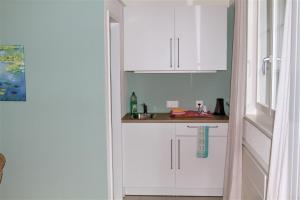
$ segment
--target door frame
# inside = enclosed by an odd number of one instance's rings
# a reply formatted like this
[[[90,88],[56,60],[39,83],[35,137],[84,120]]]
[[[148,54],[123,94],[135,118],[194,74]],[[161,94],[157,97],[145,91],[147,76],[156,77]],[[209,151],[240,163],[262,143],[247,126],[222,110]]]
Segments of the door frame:
[[[104,33],[105,53],[105,93],[106,99],[105,97],[106,117],[106,139],[107,169],[107,199],[109,200],[113,200],[113,172],[112,157],[113,159],[112,152],[112,122],[111,115],[112,117],[111,110],[111,81],[110,58],[110,26],[110,14],[108,10],[105,13]]]
[[[104,34],[105,48],[105,83],[106,117],[106,138],[107,170],[107,200],[122,200],[123,198],[122,158],[122,145],[119,143],[122,143],[120,135],[121,123],[122,106],[119,104],[119,109],[117,114],[113,114],[112,105],[116,103],[119,99],[121,104],[122,98],[118,99],[113,98],[114,90],[121,90],[121,84],[117,89],[113,87],[112,79],[117,78],[121,80],[121,76],[112,77],[113,72],[111,59],[113,55],[118,56],[118,61],[117,65],[121,68],[121,21],[116,17],[107,9],[105,13]],[[114,38],[116,33],[120,36],[117,40],[115,37],[115,42],[118,42],[117,47],[119,52],[115,53],[111,52],[113,48],[111,47],[112,31],[114,28]]]

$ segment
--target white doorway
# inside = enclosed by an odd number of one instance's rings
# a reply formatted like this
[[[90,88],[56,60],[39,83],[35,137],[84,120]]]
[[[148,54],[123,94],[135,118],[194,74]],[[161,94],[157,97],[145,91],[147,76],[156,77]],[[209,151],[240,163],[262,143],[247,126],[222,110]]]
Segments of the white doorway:
[[[123,195],[122,186],[122,149],[121,120],[122,116],[121,111],[122,110],[121,105],[121,78],[120,57],[121,59],[120,50],[120,23],[110,23],[111,33],[111,71],[112,107],[112,125],[113,157],[113,174],[114,200],[121,199]]]
[[[107,57],[106,71],[107,97],[107,118],[108,120],[107,125],[108,129],[107,134],[107,144],[108,188],[108,199],[119,200],[123,200],[122,181],[122,141],[121,128],[122,108],[121,103],[122,99],[121,92],[121,30],[119,22],[109,15],[109,12],[107,12],[107,18],[106,25],[107,33],[106,31]]]

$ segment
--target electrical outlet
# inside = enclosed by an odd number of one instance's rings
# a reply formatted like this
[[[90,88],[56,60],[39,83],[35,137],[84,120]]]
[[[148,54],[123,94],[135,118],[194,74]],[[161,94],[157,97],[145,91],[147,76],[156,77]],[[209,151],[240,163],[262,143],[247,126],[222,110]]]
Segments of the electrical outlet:
[[[204,104],[204,101],[202,100],[196,100],[195,105],[196,108],[199,108],[199,103],[201,108]]]
[[[166,101],[166,107],[169,108],[174,108],[179,107],[179,102],[177,101]]]

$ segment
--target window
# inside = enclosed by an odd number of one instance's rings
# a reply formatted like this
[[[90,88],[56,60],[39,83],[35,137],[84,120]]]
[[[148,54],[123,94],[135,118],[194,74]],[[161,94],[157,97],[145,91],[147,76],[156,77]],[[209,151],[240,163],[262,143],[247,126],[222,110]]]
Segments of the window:
[[[272,89],[272,61],[271,63],[272,47],[272,5],[271,7],[272,0],[261,0],[258,4],[258,16],[257,27],[258,25],[257,34],[257,42],[258,46],[257,51],[257,103],[261,104],[262,106],[267,107],[272,104],[271,93]]]
[[[276,108],[276,101],[278,81],[280,69],[280,60],[282,44],[284,24],[285,0],[248,0],[248,36],[247,55],[248,62],[247,99],[247,107],[246,112],[252,114],[262,113],[266,115],[272,116]]]

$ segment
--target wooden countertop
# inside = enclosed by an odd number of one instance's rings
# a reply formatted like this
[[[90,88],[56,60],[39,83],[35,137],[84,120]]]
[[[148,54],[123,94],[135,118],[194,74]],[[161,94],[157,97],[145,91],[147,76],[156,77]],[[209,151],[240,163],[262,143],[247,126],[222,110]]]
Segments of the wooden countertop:
[[[156,115],[154,119],[144,119],[146,120],[133,119],[131,118],[129,113],[122,118],[122,123],[228,123],[229,119],[229,117],[227,116],[220,116],[214,115],[211,117],[191,118],[176,118],[170,117],[170,113],[155,113],[155,115]]]

